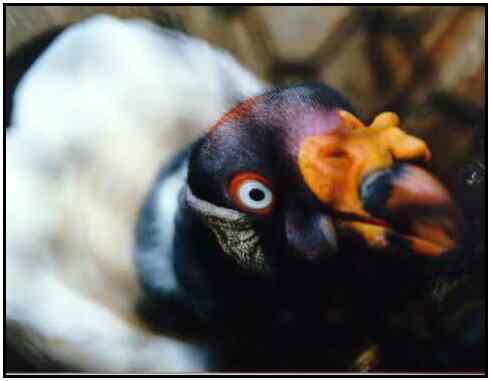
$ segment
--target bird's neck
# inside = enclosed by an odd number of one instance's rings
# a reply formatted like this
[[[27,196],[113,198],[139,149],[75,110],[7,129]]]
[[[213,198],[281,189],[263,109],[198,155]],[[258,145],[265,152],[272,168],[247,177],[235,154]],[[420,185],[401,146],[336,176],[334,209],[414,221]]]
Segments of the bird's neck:
[[[174,251],[174,264],[179,285],[193,301],[201,312],[209,310],[209,314],[222,314],[226,315],[231,312],[237,314],[244,309],[253,310],[260,310],[260,306],[266,303],[271,303],[271,298],[275,290],[272,280],[252,272],[245,271],[231,258],[224,253],[212,231],[196,212],[190,208],[185,199],[184,194],[186,185],[184,185],[179,198],[179,205],[175,220]]]

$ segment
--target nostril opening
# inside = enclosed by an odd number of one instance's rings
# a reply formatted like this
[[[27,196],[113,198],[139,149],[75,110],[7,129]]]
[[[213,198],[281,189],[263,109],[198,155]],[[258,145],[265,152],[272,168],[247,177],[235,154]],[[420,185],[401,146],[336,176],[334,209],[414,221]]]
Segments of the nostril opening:
[[[344,158],[345,156],[345,152],[341,150],[337,149],[338,150],[331,151],[328,156],[330,158]]]

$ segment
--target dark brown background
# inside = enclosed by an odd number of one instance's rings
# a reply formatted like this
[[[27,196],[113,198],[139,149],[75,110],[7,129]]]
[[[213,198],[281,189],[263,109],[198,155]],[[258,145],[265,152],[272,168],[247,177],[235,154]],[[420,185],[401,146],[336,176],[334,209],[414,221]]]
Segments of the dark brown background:
[[[307,80],[324,81],[341,90],[361,111],[369,121],[379,112],[389,110],[398,112],[401,116],[404,128],[428,140],[434,155],[433,167],[448,183],[456,168],[465,163],[473,152],[472,131],[483,124],[485,72],[485,7],[472,6],[229,6],[9,6],[6,11],[6,50],[8,55],[31,38],[54,27],[68,24],[98,13],[109,13],[123,18],[144,17],[164,25],[174,27],[230,50],[242,63],[262,78],[277,83]]]

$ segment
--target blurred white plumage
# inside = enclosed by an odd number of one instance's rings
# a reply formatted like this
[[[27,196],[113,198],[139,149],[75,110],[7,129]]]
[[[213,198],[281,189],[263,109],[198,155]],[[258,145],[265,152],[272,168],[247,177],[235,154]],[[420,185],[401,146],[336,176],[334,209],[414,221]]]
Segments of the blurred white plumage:
[[[202,133],[225,111],[242,98],[261,92],[266,86],[225,52],[177,32],[163,29],[143,20],[122,21],[108,16],[98,16],[68,28],[55,40],[24,76],[15,94],[12,123],[6,142],[6,199],[6,272],[7,326],[14,324],[29,338],[36,341],[35,350],[55,359],[90,371],[182,371],[205,370],[205,358],[201,349],[185,342],[153,333],[146,329],[133,310],[139,291],[132,265],[133,232],[138,210],[152,179],[163,162]]]

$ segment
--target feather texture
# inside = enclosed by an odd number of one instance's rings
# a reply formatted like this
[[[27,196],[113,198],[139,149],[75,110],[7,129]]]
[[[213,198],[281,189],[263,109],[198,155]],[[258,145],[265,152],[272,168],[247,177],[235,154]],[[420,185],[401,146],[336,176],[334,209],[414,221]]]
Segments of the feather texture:
[[[6,140],[7,225],[6,230],[6,309],[8,329],[15,324],[26,338],[39,337],[41,344],[34,349],[44,355],[83,370],[128,371],[140,370],[185,371],[205,369],[205,355],[201,349],[184,341],[151,332],[136,316],[134,306],[140,293],[131,260],[137,214],[147,189],[161,164],[182,147],[203,133],[225,111],[239,99],[261,92],[265,86],[226,52],[212,47],[204,42],[141,20],[122,21],[108,16],[98,16],[69,27],[59,35],[26,73],[15,92],[12,125]],[[173,213],[172,195],[160,194],[162,210]]]

